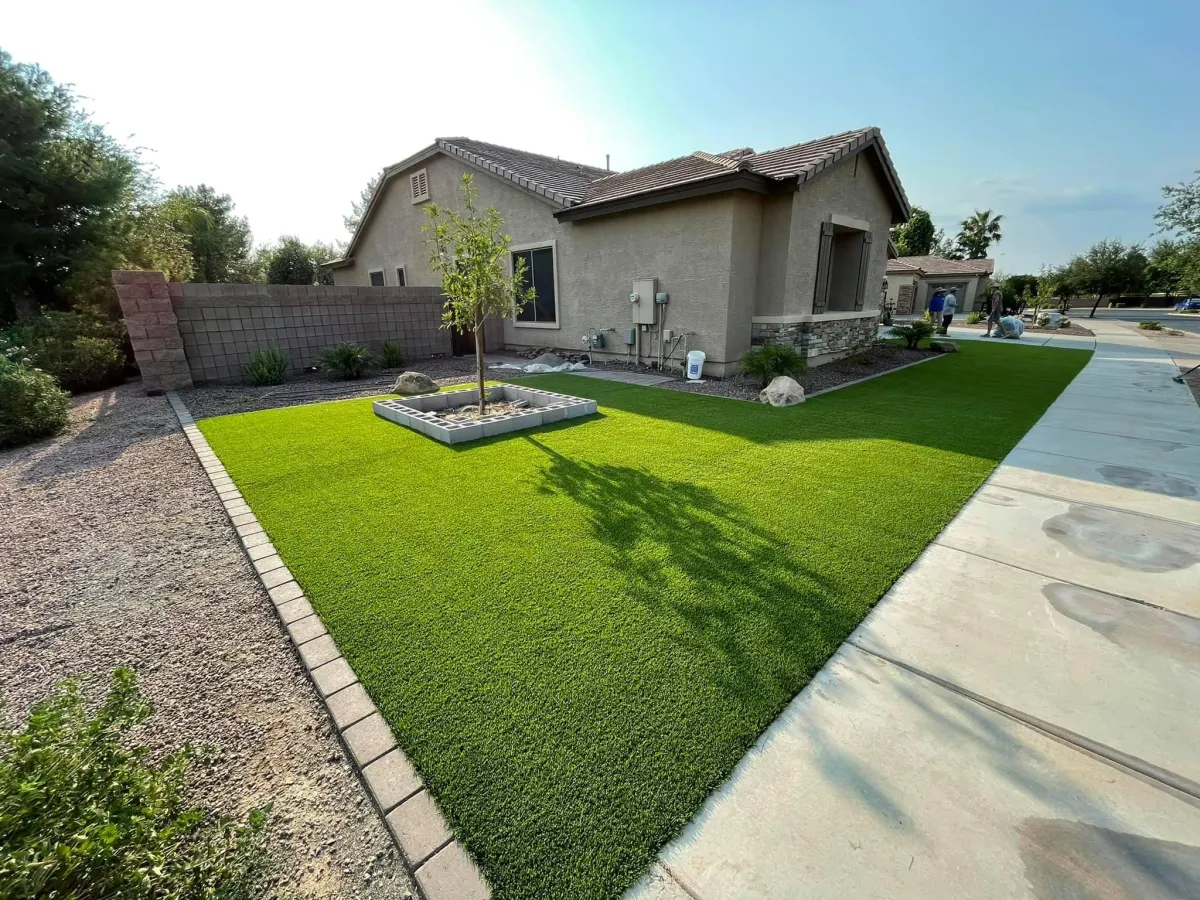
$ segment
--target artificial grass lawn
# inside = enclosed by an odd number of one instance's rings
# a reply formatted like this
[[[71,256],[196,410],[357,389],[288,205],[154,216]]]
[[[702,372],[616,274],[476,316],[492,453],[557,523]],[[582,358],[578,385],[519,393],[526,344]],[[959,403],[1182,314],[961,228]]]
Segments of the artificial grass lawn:
[[[963,344],[959,353],[784,409],[565,375],[530,378],[531,384],[599,400],[598,416],[452,448],[373,416],[369,400],[336,402],[204,420],[200,425],[500,898],[612,898],[633,882],[897,577],[906,569],[1091,356],[1085,351]]]

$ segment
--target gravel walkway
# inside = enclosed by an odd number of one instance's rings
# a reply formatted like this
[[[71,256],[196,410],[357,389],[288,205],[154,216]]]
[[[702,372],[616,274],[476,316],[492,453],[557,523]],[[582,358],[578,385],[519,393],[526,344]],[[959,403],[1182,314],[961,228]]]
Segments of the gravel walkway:
[[[114,666],[131,665],[157,712],[146,728],[145,740],[156,748],[173,748],[186,741],[214,744],[222,753],[219,764],[197,781],[201,796],[233,815],[272,801],[279,876],[271,897],[409,899],[414,891],[389,836],[354,775],[265,595],[235,540],[235,534],[164,398],[148,398],[133,384],[76,399],[69,431],[55,439],[0,454],[0,618],[0,716],[9,728],[65,677],[84,676],[91,695],[100,695]]]

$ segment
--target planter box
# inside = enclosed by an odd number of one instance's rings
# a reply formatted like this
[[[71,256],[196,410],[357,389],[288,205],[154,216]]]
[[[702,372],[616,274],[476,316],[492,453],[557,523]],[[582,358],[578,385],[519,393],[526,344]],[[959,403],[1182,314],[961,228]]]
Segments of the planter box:
[[[597,401],[531,388],[505,384],[487,388],[488,400],[494,402],[528,401],[529,407],[511,413],[492,415],[465,422],[454,422],[438,417],[437,412],[479,402],[478,388],[455,390],[373,402],[374,412],[381,417],[419,432],[447,444],[456,444],[592,414],[597,411]]]

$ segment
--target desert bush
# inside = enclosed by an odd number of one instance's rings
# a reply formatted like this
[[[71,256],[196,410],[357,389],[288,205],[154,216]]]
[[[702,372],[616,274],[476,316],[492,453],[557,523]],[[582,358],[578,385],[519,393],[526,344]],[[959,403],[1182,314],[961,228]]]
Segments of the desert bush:
[[[139,692],[133,673],[126,669],[115,670],[106,697],[94,714],[89,716],[79,682],[66,681],[55,694],[34,706],[22,730],[0,735],[0,897],[135,898],[150,900],[243,900],[263,896],[266,809],[252,811],[242,825],[190,804],[187,773],[193,762],[205,762],[205,754],[189,745],[152,763],[146,746],[133,746],[130,733],[154,712]]]
[[[123,323],[73,312],[51,312],[11,327],[0,336],[0,342],[9,347],[24,346],[31,364],[55,377],[63,388],[73,393],[102,389],[121,383],[124,379],[126,356],[124,349],[125,335]]]
[[[255,353],[245,371],[252,384],[261,386],[282,384],[285,380],[289,361],[287,355],[276,347],[269,347]]]
[[[967,314],[965,321],[966,324],[971,325],[980,323],[982,320],[982,313],[979,311],[972,311]]]
[[[364,346],[346,342],[342,342],[336,346],[325,350],[319,355],[318,364],[321,369],[343,378],[354,379],[363,377],[374,364],[369,348]]]
[[[0,355],[0,448],[19,446],[57,433],[65,427],[68,420],[69,398],[52,376],[28,364],[23,357],[17,360],[10,359],[8,355]]]
[[[780,376],[795,376],[803,373],[807,367],[807,360],[791,345],[768,344],[752,348],[741,359],[741,368],[743,373],[760,381],[764,388],[774,378]]]
[[[1149,330],[1154,330],[1156,331],[1161,330],[1162,327],[1160,322],[1153,320],[1139,322],[1138,329]]]
[[[380,350],[380,362],[383,367],[388,368],[398,368],[404,365],[404,357],[400,343],[390,340],[385,340],[381,343]]]
[[[891,335],[904,339],[907,349],[918,349],[920,342],[932,336],[934,329],[930,321],[918,320],[907,324],[895,326],[891,329]]]

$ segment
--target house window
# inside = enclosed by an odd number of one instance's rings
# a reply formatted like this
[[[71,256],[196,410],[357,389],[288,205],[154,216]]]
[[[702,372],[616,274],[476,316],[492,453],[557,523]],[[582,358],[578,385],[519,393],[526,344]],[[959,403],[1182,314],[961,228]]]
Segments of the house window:
[[[373,270],[368,273],[370,286],[385,286],[385,281],[383,270]]]
[[[415,204],[430,199],[427,177],[427,169],[422,169],[410,175],[410,184],[411,202]]]
[[[516,316],[516,322],[534,325],[557,325],[557,299],[554,250],[553,246],[518,250],[512,253],[514,270],[519,259],[525,262],[525,273],[523,289],[534,288],[535,299],[523,307]]]
[[[816,272],[813,313],[861,311],[865,305],[873,235],[870,231],[830,221],[822,222]]]
[[[396,268],[396,277],[397,279],[396,284],[402,287],[406,286],[405,268],[402,266]]]

